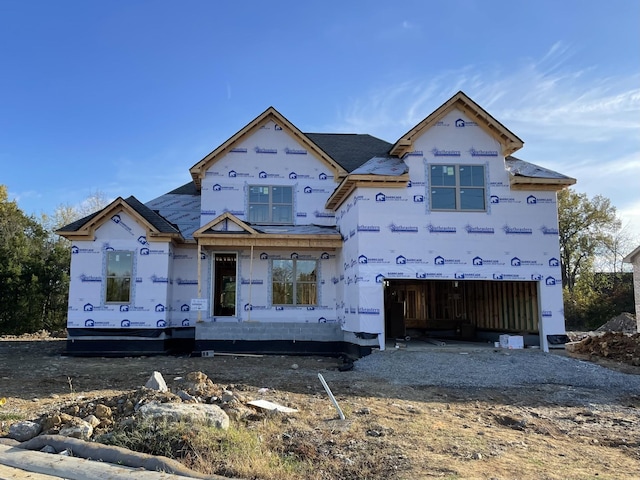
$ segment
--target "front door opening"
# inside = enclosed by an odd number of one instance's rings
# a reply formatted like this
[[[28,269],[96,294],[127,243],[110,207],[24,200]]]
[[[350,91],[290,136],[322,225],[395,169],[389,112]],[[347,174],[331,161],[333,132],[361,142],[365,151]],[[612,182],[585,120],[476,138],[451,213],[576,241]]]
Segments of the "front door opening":
[[[214,257],[214,277],[213,316],[236,316],[236,285],[237,257],[235,253],[216,253]]]

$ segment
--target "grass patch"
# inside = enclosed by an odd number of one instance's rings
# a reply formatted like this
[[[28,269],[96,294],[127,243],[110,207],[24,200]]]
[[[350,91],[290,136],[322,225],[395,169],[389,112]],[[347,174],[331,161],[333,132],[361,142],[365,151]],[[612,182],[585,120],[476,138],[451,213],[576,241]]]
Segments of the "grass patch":
[[[153,455],[160,455],[179,460],[190,468],[208,474],[280,480],[295,479],[305,475],[311,468],[310,463],[289,456],[280,456],[278,452],[269,448],[270,442],[265,441],[265,428],[253,431],[243,426],[231,427],[227,430],[181,422],[170,422],[159,420],[144,420],[131,423],[97,439],[101,443],[119,446],[136,451]]]
[[[0,412],[0,422],[9,421],[16,421],[23,420],[24,416],[16,413]]]

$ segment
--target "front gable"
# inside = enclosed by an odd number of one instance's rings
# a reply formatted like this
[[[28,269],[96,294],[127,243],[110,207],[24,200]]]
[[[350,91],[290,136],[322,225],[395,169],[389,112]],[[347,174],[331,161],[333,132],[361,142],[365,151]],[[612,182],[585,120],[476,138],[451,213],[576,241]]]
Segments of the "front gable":
[[[102,210],[60,229],[56,233],[70,240],[84,240],[91,241],[95,240],[96,232],[101,226],[115,224],[121,227],[131,235],[138,229],[145,233],[147,241],[168,241],[180,239],[181,235],[178,230],[157,214],[149,209],[132,197],[126,200],[119,197]],[[130,226],[122,218],[130,219],[135,225]]]
[[[325,152],[313,142],[303,133],[276,110],[271,106],[261,114],[217,148],[193,166],[190,170],[191,175],[198,190],[202,187],[203,180],[211,166],[229,153],[237,153],[242,154],[253,153],[266,156],[278,154],[278,149],[264,142],[265,138],[260,132],[268,131],[281,132],[289,137],[290,146],[284,146],[280,152],[292,158],[309,154],[320,160],[335,179],[340,179],[346,175],[346,171]],[[244,143],[252,136],[253,140],[251,147]],[[229,169],[228,174],[230,176],[237,172]],[[266,171],[257,173],[268,175]]]
[[[208,223],[194,232],[194,238],[202,237],[207,235],[224,233],[241,234],[257,234],[258,232],[247,224],[230,213],[226,212]]]
[[[426,130],[439,125],[447,115],[456,110],[463,114],[452,120],[452,127],[460,129],[467,127],[478,127],[494,138],[501,146],[500,156],[506,156],[523,147],[523,141],[514,134],[466,95],[460,91],[414,127],[397,141],[392,148],[390,153],[401,157],[415,150],[414,143]]]

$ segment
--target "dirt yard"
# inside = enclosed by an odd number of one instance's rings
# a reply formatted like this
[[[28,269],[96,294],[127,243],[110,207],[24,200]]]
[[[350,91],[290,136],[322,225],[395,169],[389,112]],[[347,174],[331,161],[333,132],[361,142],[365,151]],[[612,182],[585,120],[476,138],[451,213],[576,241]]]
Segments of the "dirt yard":
[[[268,357],[256,358],[225,356],[208,358],[169,357],[112,358],[76,358],[63,356],[65,341],[45,338],[0,340],[0,396],[7,400],[0,409],[1,433],[6,434],[11,423],[19,419],[40,419],[44,415],[76,405],[81,409],[139,390],[155,370],[161,372],[170,389],[191,372],[204,372],[215,385],[241,392],[245,398],[264,398],[300,410],[297,414],[283,419],[279,432],[262,440],[276,451],[312,465],[306,478],[329,479],[407,479],[430,478],[465,479],[625,479],[640,478],[640,392],[618,396],[616,401],[596,391],[580,391],[561,385],[541,385],[534,388],[484,389],[451,389],[419,386],[398,386],[355,371],[339,372],[337,359],[312,357]],[[327,380],[347,418],[341,422],[318,380],[318,372]],[[640,367],[605,360],[607,368],[619,368],[628,373],[640,374]],[[296,477],[258,475],[236,468],[231,474],[245,478],[292,478]],[[580,406],[561,400],[577,394],[589,400]],[[261,421],[243,422],[244,428],[260,429]],[[582,353],[583,358],[594,360],[593,356]],[[223,469],[204,473],[223,473]]]

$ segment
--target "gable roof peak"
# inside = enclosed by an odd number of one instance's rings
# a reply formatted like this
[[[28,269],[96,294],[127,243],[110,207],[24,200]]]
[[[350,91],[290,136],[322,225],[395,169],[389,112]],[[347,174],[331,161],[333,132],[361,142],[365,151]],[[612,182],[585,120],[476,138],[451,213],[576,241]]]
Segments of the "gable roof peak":
[[[447,114],[455,109],[459,110],[476,122],[482,129],[501,143],[504,157],[509,155],[521,148],[525,144],[522,140],[491,115],[462,91],[460,90],[444,103],[400,138],[392,147],[390,153],[401,157],[412,150],[414,140],[424,131],[434,125]]]
[[[336,178],[343,178],[346,174],[344,168],[285,117],[272,106],[269,107],[218,147],[189,169],[196,187],[199,191],[201,187],[202,180],[210,166],[218,160],[223,155],[232,149],[234,145],[240,141],[262,125],[269,119],[274,119],[282,129],[286,131],[332,169]]]

